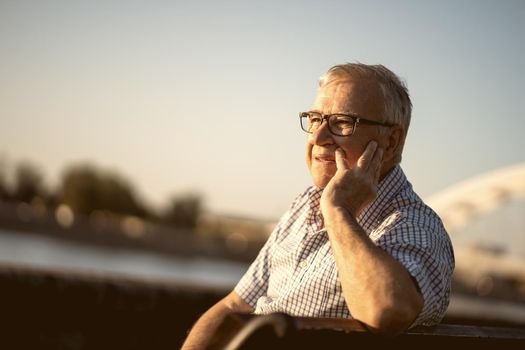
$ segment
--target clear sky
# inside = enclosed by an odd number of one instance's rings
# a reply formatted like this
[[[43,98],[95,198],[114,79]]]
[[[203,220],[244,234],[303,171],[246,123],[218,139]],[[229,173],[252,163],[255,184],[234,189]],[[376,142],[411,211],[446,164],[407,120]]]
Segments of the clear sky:
[[[425,197],[473,175],[525,160],[525,120],[523,104],[525,97],[525,1],[142,1],[0,1],[0,153],[10,165],[26,159],[40,166],[49,184],[55,184],[65,166],[83,161],[120,172],[133,183],[143,199],[160,206],[170,195],[195,189],[205,195],[208,210],[275,219],[287,208],[292,199],[310,183],[304,160],[304,133],[300,130],[297,113],[311,107],[320,75],[333,64],[356,61],[385,64],[407,82],[415,106],[402,165],[416,190]]]

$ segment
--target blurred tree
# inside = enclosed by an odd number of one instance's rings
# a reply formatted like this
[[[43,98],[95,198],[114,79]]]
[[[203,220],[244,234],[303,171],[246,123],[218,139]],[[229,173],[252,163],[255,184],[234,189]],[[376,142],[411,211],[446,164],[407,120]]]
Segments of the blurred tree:
[[[5,160],[3,156],[0,156],[0,200],[4,201],[9,200],[9,193],[8,186],[6,180],[6,164]]]
[[[134,195],[134,192],[130,185],[123,179],[113,174],[110,173],[106,174],[101,174],[100,178],[101,206],[106,210],[114,212],[136,215],[141,217],[145,215],[145,211],[137,202]]]
[[[12,192],[12,199],[17,201],[21,201],[29,203],[34,197],[43,194],[42,185],[42,176],[40,172],[37,167],[27,162],[25,162],[18,165],[15,171],[15,179],[14,188]]]
[[[105,210],[116,213],[134,215],[142,217],[146,216],[147,212],[136,200],[133,189],[126,180],[112,173],[102,173],[90,166],[85,165],[71,167],[65,171],[62,181],[62,186],[60,196],[60,202],[64,203],[70,206],[75,212],[88,215],[95,210]]]
[[[0,172],[0,201],[6,201],[10,199],[9,193],[5,181],[5,177]]]
[[[53,210],[55,210],[58,205],[60,204],[59,201],[59,194],[56,193],[56,191],[50,191],[48,192],[47,192],[45,197],[44,198],[43,197],[46,208]]]
[[[62,180],[60,197],[59,201],[68,205],[76,212],[87,215],[100,206],[98,186],[98,177],[94,169],[88,166],[80,166],[67,169],[64,173]]]
[[[167,223],[174,226],[192,229],[196,228],[197,221],[202,211],[202,196],[195,193],[189,193],[173,197],[170,202],[169,207],[165,214],[164,219]]]

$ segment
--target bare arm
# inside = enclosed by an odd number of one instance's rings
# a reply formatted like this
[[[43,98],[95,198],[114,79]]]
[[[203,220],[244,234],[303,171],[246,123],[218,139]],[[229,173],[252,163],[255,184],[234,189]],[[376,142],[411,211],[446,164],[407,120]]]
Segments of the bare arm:
[[[396,260],[373,243],[351,215],[346,211],[334,209],[334,213],[330,214],[331,222],[327,228],[338,269],[344,297],[348,307],[354,317],[367,325],[371,330],[381,332],[396,334],[406,330],[416,318],[423,306],[423,300],[414,282],[406,269]]]
[[[345,300],[353,317],[361,321],[374,331],[395,334],[402,332],[416,319],[423,306],[423,299],[414,281],[404,266],[373,243],[355,219],[359,212],[375,197],[382,154],[383,152],[370,143],[354,169],[350,169],[343,156],[342,150],[336,151],[337,172],[323,192],[321,203],[322,211],[338,270]]]
[[[223,320],[228,314],[235,313],[251,313],[255,310],[248,304],[235,292],[231,292],[231,293],[214,305],[200,317],[190,332],[182,347],[183,350],[198,349],[204,349],[209,344],[210,338],[215,332]]]

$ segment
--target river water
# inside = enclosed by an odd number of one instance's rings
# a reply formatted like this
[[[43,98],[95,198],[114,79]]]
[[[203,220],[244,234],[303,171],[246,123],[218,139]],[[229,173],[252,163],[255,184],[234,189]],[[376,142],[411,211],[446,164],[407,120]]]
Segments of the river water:
[[[227,290],[232,288],[246,270],[249,265],[222,260],[203,258],[194,258],[190,259],[162,256],[149,252],[115,249],[84,245],[78,243],[66,242],[49,237],[33,234],[12,232],[0,229],[0,264],[22,264],[40,267],[78,270],[131,275],[143,279],[167,279],[176,282],[203,285]],[[499,316],[503,319],[525,324],[525,306],[514,303],[477,302],[468,297],[453,295],[448,312],[463,315],[478,313],[478,318]]]
[[[58,240],[50,237],[27,233],[19,233],[0,229],[0,263],[11,263],[53,268],[79,269],[79,270],[132,275],[143,278],[153,278],[172,279],[178,282],[206,285],[227,289],[232,288],[246,270],[248,266],[244,264],[207,258],[182,258],[162,256],[153,253],[140,251],[105,248]]]

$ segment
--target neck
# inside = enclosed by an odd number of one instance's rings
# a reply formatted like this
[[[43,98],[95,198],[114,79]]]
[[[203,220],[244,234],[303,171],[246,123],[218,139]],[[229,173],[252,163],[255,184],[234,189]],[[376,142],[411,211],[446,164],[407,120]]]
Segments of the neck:
[[[397,164],[398,163],[393,163],[391,164],[383,164],[383,165],[380,172],[379,182],[381,182],[394,168]]]

